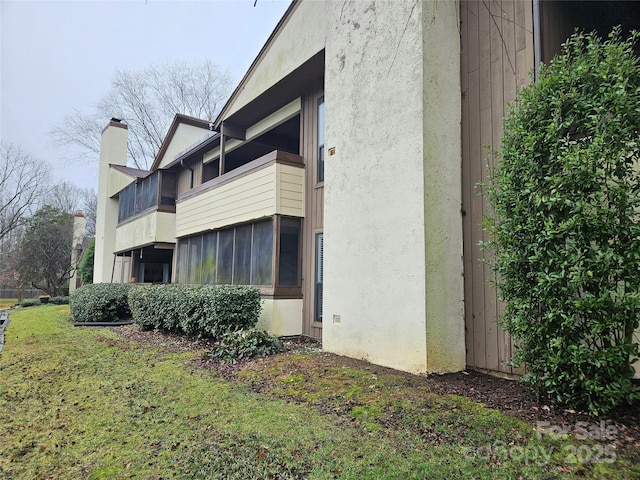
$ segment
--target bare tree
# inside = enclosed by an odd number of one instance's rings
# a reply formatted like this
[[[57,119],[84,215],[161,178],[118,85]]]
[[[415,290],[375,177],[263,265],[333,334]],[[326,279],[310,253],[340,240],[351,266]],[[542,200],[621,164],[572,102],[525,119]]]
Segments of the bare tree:
[[[95,191],[89,188],[80,188],[67,182],[63,182],[52,187],[47,196],[47,203],[51,206],[68,213],[73,214],[79,211],[82,211],[87,221],[86,232],[87,237],[95,235],[95,223],[97,204],[97,197]]]
[[[96,158],[100,147],[100,135],[108,119],[114,117],[123,119],[129,126],[128,154],[130,162],[138,168],[148,168],[158,150],[175,114],[179,113],[210,121],[214,120],[231,92],[233,83],[231,73],[222,70],[210,60],[192,63],[182,62],[168,63],[161,66],[149,66],[139,71],[116,71],[109,92],[95,105],[90,113],[75,112],[65,117],[62,123],[50,132],[55,144],[79,147],[84,157]]]
[[[11,144],[0,143],[0,241],[16,228],[23,224],[25,218],[36,208],[48,181],[47,168],[40,162],[27,153],[19,146]]]
[[[86,236],[91,237],[95,236],[96,226],[97,197],[97,194],[92,190],[86,189],[82,196],[83,200],[83,205],[82,210],[85,215],[86,221],[86,228],[85,230]]]
[[[17,266],[17,259],[20,243],[24,234],[24,225],[19,225],[0,239],[0,288],[14,288],[20,285],[19,279],[16,272]]]

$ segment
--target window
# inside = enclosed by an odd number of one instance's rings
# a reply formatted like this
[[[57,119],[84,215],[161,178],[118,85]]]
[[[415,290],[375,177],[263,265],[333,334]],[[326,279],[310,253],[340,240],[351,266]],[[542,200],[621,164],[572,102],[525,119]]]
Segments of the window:
[[[265,287],[274,287],[274,226],[279,223],[270,220],[247,224],[194,236],[179,240],[176,282],[183,283],[251,285]],[[278,270],[278,285],[288,287],[300,287],[300,264],[299,251],[301,221],[297,218],[282,217],[280,221],[280,247],[275,264]]]
[[[300,286],[300,262],[299,258],[300,242],[300,219],[296,218],[282,218],[280,228],[279,274],[278,283],[281,286]]]
[[[189,242],[180,242],[178,248],[178,253],[177,266],[178,266],[176,278],[178,283],[187,283],[188,266],[189,250]]]
[[[217,276],[215,284],[233,284],[233,255],[234,233],[234,229],[227,229],[219,232],[218,254],[217,265]]]
[[[320,183],[324,181],[324,150],[325,152],[324,143],[325,117],[325,113],[324,96],[318,99],[317,118],[318,129],[317,136],[318,143],[317,160],[317,183]]]
[[[189,244],[189,266],[188,283],[193,284],[197,284],[201,283],[201,253],[202,237],[200,236],[191,240]]]
[[[235,239],[233,263],[233,284],[240,285],[246,285],[250,284],[251,272],[251,261],[252,225],[244,225],[235,229]]]
[[[273,225],[271,221],[254,224],[253,229],[253,244],[251,263],[251,285],[272,285],[273,237]]]
[[[206,284],[214,284],[216,280],[216,260],[218,233],[214,232],[203,235],[202,264],[201,283]]]
[[[157,171],[143,179],[140,179],[129,185],[119,192],[119,202],[118,221],[119,223],[134,215],[157,206],[160,195],[160,205],[171,207],[175,207],[176,185],[175,174],[162,171]],[[159,194],[159,188],[163,191]]]
[[[315,321],[322,322],[323,314],[322,308],[323,292],[323,233],[317,233],[315,236],[315,290]]]
[[[176,175],[172,173],[162,172],[161,179],[161,205],[171,206],[175,206],[176,190],[177,185],[176,182]]]

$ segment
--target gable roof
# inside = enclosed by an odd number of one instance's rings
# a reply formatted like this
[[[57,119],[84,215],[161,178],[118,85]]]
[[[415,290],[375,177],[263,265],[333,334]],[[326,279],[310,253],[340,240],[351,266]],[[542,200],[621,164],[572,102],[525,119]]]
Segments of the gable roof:
[[[169,169],[180,163],[183,160],[185,160],[192,155],[201,154],[210,149],[217,143],[219,146],[220,136],[221,136],[219,132],[211,131],[209,133],[177,154],[171,162],[163,167],[163,169]]]
[[[148,170],[144,170],[130,167],[119,165],[110,164],[110,167],[133,178],[138,179],[147,178],[152,172]]]
[[[177,113],[174,118],[155,158],[150,170],[153,171],[157,169],[172,139],[180,124],[184,124],[209,130],[213,124],[207,120],[200,119],[186,115]]]
[[[300,0],[292,0],[289,6],[277,24],[269,37],[261,49],[243,77],[221,110],[214,122],[214,130],[219,131],[223,119],[227,114],[229,109],[238,95],[242,90],[262,59],[269,47],[285,24],[295,8],[299,4]]]

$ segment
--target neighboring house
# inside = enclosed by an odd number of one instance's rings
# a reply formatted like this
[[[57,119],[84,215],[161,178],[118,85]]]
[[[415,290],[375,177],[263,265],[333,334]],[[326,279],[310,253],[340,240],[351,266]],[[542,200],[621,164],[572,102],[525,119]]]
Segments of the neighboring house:
[[[606,31],[619,22],[638,25],[638,4],[621,2],[455,1],[294,1],[213,124],[177,114],[150,172],[126,168],[126,125],[113,119],[102,134],[94,281],[251,284],[260,289],[264,300],[260,325],[278,335],[306,335],[322,339],[325,350],[412,372],[449,372],[471,367],[514,374],[504,363],[511,355],[511,339],[495,323],[501,306],[486,279],[492,277],[477,243],[482,237],[480,222],[486,206],[474,186],[486,177],[486,164],[492,162],[484,146],[500,144],[502,119],[518,87],[529,81],[527,74],[538,62],[549,60],[575,26]]]

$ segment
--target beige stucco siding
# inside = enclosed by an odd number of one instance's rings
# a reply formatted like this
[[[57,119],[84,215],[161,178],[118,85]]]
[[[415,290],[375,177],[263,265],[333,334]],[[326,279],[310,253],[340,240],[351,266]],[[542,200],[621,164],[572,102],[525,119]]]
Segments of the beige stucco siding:
[[[453,371],[465,369],[466,361],[464,317],[464,299],[462,221],[460,210],[462,204],[461,175],[462,152],[461,141],[460,48],[458,3],[453,1],[441,3],[423,2],[423,80],[424,92],[422,96],[423,117],[424,201],[425,246],[427,367],[429,371]]]
[[[145,215],[128,221],[119,225],[116,229],[116,236],[115,251],[120,252],[155,243],[175,243],[175,214],[167,212],[162,212],[154,211]]]
[[[108,179],[107,183],[108,187],[108,191],[107,193],[110,198],[117,194],[123,189],[131,183],[136,180],[131,176],[112,168],[110,168],[108,172]]]
[[[304,213],[304,205],[302,187],[304,169],[274,163],[209,190],[176,202],[176,236],[182,237],[203,231],[222,227],[278,214],[282,214],[302,217]]]
[[[267,331],[273,335],[282,336],[287,336],[300,335],[302,332],[302,299],[262,299],[262,311],[256,327]]]
[[[188,147],[192,145],[207,135],[207,130],[200,127],[196,127],[188,124],[180,123],[177,128],[172,138],[159,163],[159,168],[163,168],[174,160],[177,154],[182,152]]]
[[[94,269],[94,283],[111,282],[114,259],[113,255],[115,242],[115,233],[118,216],[118,198],[111,198],[113,191],[117,192],[118,184],[112,186],[111,181],[119,182],[124,180],[125,175],[117,176],[112,176],[113,170],[110,165],[126,165],[127,157],[127,130],[126,126],[111,121],[102,133],[101,141],[97,199]]]
[[[459,60],[457,2],[345,2],[340,8],[328,8],[325,86],[326,118],[326,149],[328,153],[325,162],[323,347],[330,351],[413,372],[438,372],[464,369],[464,340],[460,208],[460,137],[459,72],[452,63],[439,68],[447,55],[454,62]],[[430,190],[441,181],[450,191]],[[437,288],[437,282],[444,282],[451,290]],[[437,55],[438,59],[431,68],[430,56]]]
[[[228,117],[274,85],[324,48],[326,27],[325,22],[327,8],[340,8],[337,4],[327,5],[322,1],[301,1],[294,9],[287,21],[286,25],[277,35],[244,81],[232,102],[224,113],[224,118]]]

